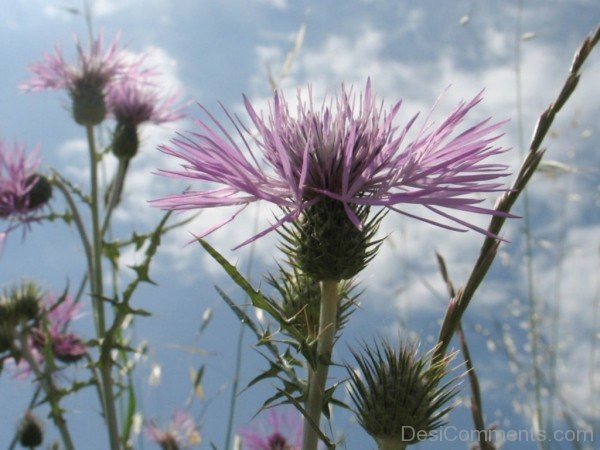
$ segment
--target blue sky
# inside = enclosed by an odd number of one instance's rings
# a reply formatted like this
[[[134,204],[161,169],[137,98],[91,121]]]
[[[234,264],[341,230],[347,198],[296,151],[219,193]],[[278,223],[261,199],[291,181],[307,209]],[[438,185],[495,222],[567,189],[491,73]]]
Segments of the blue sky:
[[[375,93],[388,104],[404,99],[400,122],[420,110],[425,115],[438,96],[450,86],[433,115],[439,119],[461,99],[469,99],[485,88],[485,102],[474,112],[471,121],[491,116],[496,120],[510,119],[500,145],[513,148],[502,159],[516,169],[519,157],[515,62],[517,21],[522,20],[520,45],[524,140],[529,139],[536,117],[554,99],[566,75],[574,49],[600,20],[600,4],[595,1],[524,1],[520,11],[518,1],[356,1],[226,0],[222,1],[100,0],[93,2],[95,29],[102,27],[110,38],[120,29],[130,52],[152,51],[151,61],[162,69],[166,90],[180,90],[186,98],[217,112],[219,101],[234,111],[241,111],[242,92],[264,109],[270,94],[266,66],[277,75],[302,23],[306,26],[305,40],[291,72],[280,84],[290,100],[296,89],[311,83],[317,98],[345,83],[360,89],[371,76]],[[597,51],[587,62],[579,88],[555,124],[545,158],[570,166],[576,173],[564,174],[548,171],[535,177],[530,193],[535,248],[534,267],[544,332],[556,297],[560,302],[559,380],[563,398],[598,416],[598,363],[590,363],[590,339],[598,329],[598,315],[591,314],[598,302],[598,243],[600,216],[597,139],[600,107],[599,59]],[[239,325],[212,288],[217,283],[241,303],[244,299],[199,247],[187,244],[191,232],[199,232],[227,216],[228,211],[205,211],[193,223],[167,237],[156,259],[153,274],[159,286],[140,289],[135,304],[154,313],[154,317],[138,321],[134,332],[137,342],[148,341],[150,350],[139,364],[140,404],[146,417],[167,420],[172,410],[187,401],[189,370],[206,364],[205,403],[194,405],[193,413],[202,417],[202,437],[221,448]],[[445,254],[457,285],[466,279],[482,239],[474,233],[456,234],[388,215],[381,233],[391,234],[374,263],[360,276],[366,288],[361,309],[354,315],[335,356],[348,360],[347,344],[377,334],[408,339],[420,336],[424,350],[430,345],[445,308],[444,290],[436,270],[434,250]],[[64,93],[22,94],[16,86],[28,78],[27,66],[58,43],[72,57],[72,35],[86,35],[83,17],[65,11],[65,7],[81,8],[81,1],[14,0],[3,6],[0,27],[5,59],[0,84],[0,138],[40,146],[45,165],[65,173],[77,183],[85,184],[86,155],[83,130],[69,119]],[[532,399],[527,390],[529,376],[522,221],[514,220],[504,230],[510,244],[504,245],[493,271],[474,302],[465,322],[482,379],[486,417],[500,428],[529,428]],[[0,285],[7,286],[16,279],[33,278],[50,290],[61,291],[68,282],[75,286],[85,265],[75,231],[50,223],[33,229],[23,242],[13,235],[0,259]],[[122,210],[116,214],[116,233],[125,237],[131,229],[148,230],[161,214],[147,206],[147,201],[177,191],[181,186],[151,173],[174,164],[155,149],[180,130],[194,130],[192,120],[183,120],[174,127],[147,127],[142,131],[143,151],[134,161]],[[269,223],[269,208],[249,208],[236,224],[213,234],[208,241],[243,268],[247,268],[250,249],[231,252],[232,240],[242,242],[256,226]],[[77,441],[90,450],[106,448],[92,392],[68,403]],[[4,447],[28,399],[30,387],[3,374],[0,383],[0,447]],[[348,449],[376,448],[347,413],[335,412],[335,430],[345,434]],[[240,395],[236,426],[248,426],[248,420],[272,389],[267,382]],[[257,284],[274,263],[274,236],[257,242],[252,278]],[[264,365],[246,336],[241,384],[252,379]],[[449,418],[458,427],[470,427],[468,407],[464,401]],[[203,336],[196,336],[203,312],[211,307],[214,319]],[[157,364],[163,374],[159,386],[148,386],[147,377]],[[84,336],[91,324],[89,315],[76,326]],[[534,443],[507,443],[506,448],[536,448]],[[508,360],[513,347],[524,365]],[[465,443],[449,442],[444,449],[465,448]],[[192,103],[190,116],[201,117],[201,110]],[[127,253],[123,265],[140,257]],[[153,448],[142,439],[138,448]],[[468,386],[463,382],[462,396],[468,396]],[[439,448],[433,442],[421,448]]]

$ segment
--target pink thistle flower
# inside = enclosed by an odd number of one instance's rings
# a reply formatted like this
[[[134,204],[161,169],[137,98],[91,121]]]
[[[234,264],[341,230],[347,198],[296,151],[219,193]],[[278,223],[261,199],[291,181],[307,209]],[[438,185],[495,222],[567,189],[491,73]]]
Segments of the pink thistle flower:
[[[71,297],[65,296],[57,300],[51,296],[44,299],[45,304],[42,311],[42,320],[40,324],[33,329],[33,346],[36,351],[43,354],[48,338],[49,340],[53,357],[64,363],[73,363],[79,361],[86,353],[86,346],[78,336],[72,333],[66,331],[71,321],[79,317],[80,304],[76,303]]]
[[[42,370],[50,351],[52,358],[67,364],[74,363],[82,359],[87,351],[85,344],[76,334],[68,332],[68,328],[71,322],[79,317],[80,305],[74,301],[71,297],[64,295],[58,298],[51,295],[47,295],[36,300],[39,307],[32,324],[29,320],[21,322],[10,339],[20,341],[19,336],[25,334],[28,352],[35,364]],[[15,378],[23,379],[35,371],[26,358],[19,358],[18,364],[12,358],[8,360],[14,365]],[[23,299],[31,298],[35,291],[20,291],[26,294]],[[25,349],[21,348],[19,353],[23,353]]]
[[[113,41],[105,52],[102,31],[98,38],[90,44],[89,50],[85,50],[79,39],[75,35],[75,42],[77,50],[77,62],[73,64],[67,63],[60,47],[56,46],[53,54],[45,54],[43,61],[33,64],[30,68],[34,75],[30,81],[21,85],[20,88],[26,91],[56,90],[63,89],[69,93],[73,101],[73,115],[76,122],[85,125],[95,125],[103,121],[107,112],[104,97],[110,84],[128,79],[143,80],[151,72],[141,69],[141,64],[145,56],[134,58],[118,49],[120,33]]]
[[[24,146],[15,145],[13,149],[8,149],[0,140],[0,220],[8,221],[8,227],[0,235],[0,246],[8,233],[22,225],[26,225],[37,220],[36,214],[47,202],[51,196],[52,191],[51,186],[47,180],[36,173],[38,169],[40,162],[36,151],[26,157]]]
[[[504,216],[508,215],[476,205],[483,201],[479,194],[506,190],[497,180],[508,175],[506,166],[487,162],[488,158],[506,151],[491,144],[502,135],[497,132],[505,122],[490,124],[490,118],[482,121],[464,131],[456,133],[468,112],[482,100],[481,93],[469,102],[463,102],[439,125],[426,121],[411,143],[404,143],[407,134],[415,122],[418,113],[401,130],[393,123],[401,105],[399,101],[388,111],[372,96],[370,79],[357,102],[356,95],[342,87],[341,96],[324,101],[320,108],[314,105],[310,86],[308,90],[308,101],[302,101],[298,90],[298,102],[293,112],[282,95],[276,91],[267,116],[257,113],[245,96],[243,103],[255,129],[251,131],[224,110],[236,129],[243,144],[238,144],[219,121],[203,108],[214,126],[198,120],[201,131],[174,139],[160,150],[182,160],[183,171],[161,171],[171,177],[214,183],[218,188],[210,190],[189,190],[181,194],[154,201],[154,205],[164,209],[181,210],[227,206],[242,206],[229,219],[205,232],[202,237],[231,221],[249,204],[261,200],[269,202],[281,208],[284,213],[273,225],[237,246],[245,245],[288,222],[294,222],[310,207],[326,200],[337,203],[357,229],[361,230],[365,224],[357,212],[372,207],[382,207],[442,227],[458,231],[469,229],[488,234],[486,230],[456,216],[452,211]],[[405,210],[406,205],[418,205],[459,227],[416,215]],[[256,148],[261,152],[262,158],[256,155]]]
[[[153,86],[133,80],[131,81],[114,84],[109,87],[107,95],[107,106],[109,111],[119,123],[126,123],[135,126],[148,122],[158,125],[179,120],[185,116],[183,113],[183,106],[178,105],[179,95],[175,94],[163,98],[159,89]]]
[[[128,160],[136,155],[139,147],[138,127],[143,123],[150,122],[157,125],[177,120],[184,117],[183,106],[177,104],[179,96],[175,94],[163,99],[158,89],[154,86],[132,80],[112,85],[109,89],[106,100],[109,113],[113,115],[117,122],[114,134],[112,149],[115,156]]]
[[[126,54],[118,49],[120,38],[120,32],[105,52],[104,47],[104,38],[102,30],[97,39],[90,44],[89,52],[85,50],[78,37],[74,37],[77,50],[77,64],[71,64],[67,63],[60,47],[55,45],[54,54],[45,54],[43,61],[31,65],[30,69],[35,75],[30,81],[21,85],[22,90],[35,92],[45,90],[55,90],[64,89],[70,92],[74,91],[82,80],[93,78],[99,81],[104,88],[112,81],[125,78],[137,78],[141,75],[138,70],[141,60],[132,61]]]
[[[270,409],[266,420],[257,424],[254,428],[241,431],[243,450],[300,450],[302,443],[302,422],[298,416],[289,411],[285,412],[277,412],[273,409]]]
[[[160,445],[162,450],[181,450],[193,448],[201,443],[201,437],[198,428],[194,420],[187,412],[177,410],[173,414],[172,419],[164,431],[157,427],[153,421],[148,421],[145,426],[146,434],[149,439]]]

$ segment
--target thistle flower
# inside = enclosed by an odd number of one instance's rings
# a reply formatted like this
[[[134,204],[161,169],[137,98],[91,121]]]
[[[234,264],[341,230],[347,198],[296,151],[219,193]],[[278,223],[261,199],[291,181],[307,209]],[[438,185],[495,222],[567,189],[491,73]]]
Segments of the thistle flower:
[[[106,89],[111,83],[127,79],[142,79],[146,73],[139,68],[144,57],[133,59],[118,48],[120,35],[115,38],[106,51],[104,50],[103,35],[101,31],[98,38],[90,44],[90,48],[86,51],[79,39],[75,36],[75,42],[77,50],[77,64],[67,64],[61,49],[56,46],[53,54],[45,54],[43,61],[33,64],[30,68],[34,75],[30,81],[19,87],[26,91],[56,90],[65,89],[69,94],[73,103],[73,116],[76,122],[82,125],[96,125],[103,121],[106,115],[106,106],[105,99]]]
[[[507,175],[505,166],[483,161],[505,150],[490,145],[501,135],[496,132],[504,123],[490,124],[488,118],[456,136],[455,132],[469,111],[482,100],[481,93],[469,102],[462,102],[438,127],[427,121],[411,143],[404,144],[405,137],[417,118],[413,117],[399,133],[394,121],[402,102],[397,103],[387,112],[372,95],[370,79],[358,101],[353,93],[343,88],[340,96],[323,102],[320,108],[314,105],[310,87],[307,101],[303,101],[299,89],[297,107],[292,111],[282,95],[276,91],[267,116],[257,113],[245,96],[244,105],[255,130],[251,131],[226,113],[239,133],[243,145],[239,145],[220,122],[204,109],[214,126],[199,120],[200,132],[172,140],[170,145],[162,146],[161,151],[182,160],[183,171],[163,171],[167,176],[214,183],[219,187],[211,190],[191,190],[153,202],[163,209],[182,210],[223,206],[242,206],[229,219],[209,230],[205,235],[229,222],[250,203],[263,200],[278,206],[283,212],[276,222],[240,245],[244,245],[287,223],[300,227],[290,239],[292,248],[297,246],[298,240],[307,242],[312,252],[295,254],[303,269],[317,279],[348,279],[360,271],[376,251],[371,240],[381,217],[369,218],[369,208],[384,208],[446,228],[463,231],[468,228],[487,234],[484,230],[454,215],[452,211],[486,214],[505,214],[474,205],[483,201],[478,194],[505,189],[496,180]],[[406,205],[420,205],[428,211],[457,224],[460,228],[424,217],[419,217],[405,210]],[[252,147],[262,152],[262,158],[258,157]],[[335,272],[327,271],[328,266],[336,268]]]
[[[47,203],[52,195],[52,188],[48,180],[37,172],[40,162],[36,152],[26,157],[24,146],[16,145],[12,149],[8,149],[0,139],[0,220],[8,221],[8,227],[0,235],[0,246],[4,237],[11,231],[22,225],[26,225],[36,220],[35,213]]]
[[[43,356],[45,347],[49,341],[53,357],[62,362],[67,363],[73,363],[78,361],[83,358],[86,352],[86,346],[77,335],[66,331],[71,321],[75,319],[79,316],[80,305],[67,295],[57,299],[51,296],[45,296],[44,301],[43,310],[41,319],[36,327],[32,329],[33,343],[33,347]]]
[[[193,419],[188,413],[181,411],[175,411],[170,422],[164,431],[157,427],[153,421],[148,421],[145,427],[146,433],[149,439],[160,445],[162,450],[178,450],[189,449],[200,444],[201,438],[199,431]]]
[[[28,352],[35,362],[41,366],[44,362],[48,351],[57,360],[68,364],[79,361],[86,353],[86,346],[78,336],[67,331],[71,321],[78,317],[80,306],[71,297],[64,295],[59,298],[43,293],[34,283],[26,283],[8,291],[0,298],[0,351],[8,352],[17,364],[17,376],[25,377],[33,371],[26,360],[21,358],[24,352]],[[22,347],[23,342],[27,344],[27,348]]]
[[[284,411],[278,412],[273,409],[270,409],[266,420],[257,424],[254,428],[245,429],[240,432],[242,439],[242,450],[300,450],[302,443],[302,422],[298,416],[289,411]]]
[[[155,87],[132,80],[112,85],[108,90],[106,99],[108,110],[117,122],[113,144],[113,153],[119,158],[131,158],[136,155],[139,144],[138,131],[139,125],[148,122],[158,125],[178,120],[183,117],[182,106],[177,105],[179,96],[175,94],[163,99],[160,91]]]
[[[418,358],[416,348],[401,347],[398,351],[385,341],[370,347],[363,345],[362,354],[352,351],[359,370],[347,366],[350,380],[350,394],[355,406],[359,423],[378,443],[381,449],[402,449],[409,445],[425,439],[435,430],[444,424],[443,417],[452,409],[448,404],[456,393],[453,380],[444,384],[441,382],[448,374],[448,367],[451,357],[431,365],[428,358]]]

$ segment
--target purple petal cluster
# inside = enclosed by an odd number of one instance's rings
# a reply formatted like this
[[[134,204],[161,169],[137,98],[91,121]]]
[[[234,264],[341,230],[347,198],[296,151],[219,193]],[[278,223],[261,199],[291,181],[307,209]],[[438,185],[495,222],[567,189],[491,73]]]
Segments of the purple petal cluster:
[[[68,296],[57,299],[51,296],[47,296],[44,300],[41,319],[39,325],[32,329],[32,351],[40,356],[40,360],[43,361],[43,356],[47,343],[49,342],[53,357],[62,362],[67,363],[71,363],[79,361],[86,353],[86,346],[76,334],[68,332],[67,329],[70,323],[79,316],[80,305]]]
[[[218,120],[205,110],[213,124],[198,120],[200,132],[174,139],[160,150],[181,160],[183,171],[162,171],[169,176],[216,184],[216,189],[188,190],[182,194],[155,201],[155,205],[164,209],[182,210],[223,206],[246,206],[254,201],[264,200],[280,207],[285,213],[275,224],[242,244],[246,244],[285,223],[296,220],[304,210],[326,198],[341,202],[349,219],[359,230],[364,225],[354,212],[359,206],[382,207],[447,228],[459,231],[469,228],[485,233],[482,229],[456,216],[456,212],[499,214],[495,211],[475,205],[483,201],[479,194],[505,189],[498,179],[507,175],[506,166],[487,162],[489,158],[505,151],[492,145],[501,135],[498,131],[504,123],[492,123],[487,119],[463,131],[458,130],[466,116],[482,99],[481,93],[469,102],[462,102],[439,126],[426,120],[411,142],[405,142],[418,114],[401,128],[394,123],[402,102],[386,111],[372,94],[370,79],[363,94],[358,96],[342,87],[341,96],[326,98],[320,106],[315,105],[310,87],[307,100],[303,100],[299,89],[296,107],[292,109],[282,95],[276,92],[267,115],[257,112],[245,96],[244,105],[254,129],[247,128],[225,111],[239,134],[239,140],[235,140]],[[406,205],[420,205],[428,211],[461,227],[452,226],[405,211]],[[209,232],[230,221],[238,214],[239,209],[232,217]]]
[[[299,416],[291,411],[277,411],[270,409],[268,415],[264,421],[258,423],[252,428],[246,429],[240,432],[242,439],[242,450],[300,450],[302,443],[302,434],[303,426]]]
[[[163,98],[159,89],[152,85],[140,82],[136,80],[131,80],[116,84],[109,87],[106,99],[108,109],[112,116],[120,123],[126,123],[135,126],[148,122],[158,125],[178,120],[184,117],[182,105],[178,105],[179,95],[175,94]]]
[[[0,244],[8,232],[13,230],[19,226],[35,220],[35,212],[44,205],[33,203],[30,194],[38,180],[37,170],[41,161],[35,151],[27,157],[24,146],[16,145],[12,148],[7,148],[0,139],[0,220],[8,221],[8,227],[0,235]]]
[[[40,367],[44,364],[46,352],[50,350],[54,359],[68,364],[77,362],[85,356],[87,349],[82,340],[75,334],[68,331],[71,322],[80,316],[80,304],[75,302],[70,296],[64,296],[57,298],[51,295],[46,295],[42,301],[39,317],[30,331],[28,342],[29,352]],[[24,358],[15,366],[15,377],[24,378],[31,374],[33,370]]]
[[[119,48],[120,35],[119,33],[105,51],[103,31],[102,30],[96,40],[91,43],[89,49],[85,49],[77,36],[74,37],[77,51],[77,62],[73,64],[67,62],[60,47],[56,46],[53,53],[44,55],[43,60],[32,65],[30,69],[33,73],[32,79],[19,87],[27,91],[55,90],[64,89],[72,93],[83,80],[93,80],[104,88],[113,80],[130,78],[137,79],[144,76],[144,72],[140,68],[143,58],[133,59]]]
[[[160,429],[153,421],[148,421],[145,426],[146,434],[150,440],[160,445],[162,450],[180,450],[189,449],[199,445],[201,441],[201,437],[197,426],[193,418],[188,413],[178,410],[173,413],[172,419],[164,430]]]

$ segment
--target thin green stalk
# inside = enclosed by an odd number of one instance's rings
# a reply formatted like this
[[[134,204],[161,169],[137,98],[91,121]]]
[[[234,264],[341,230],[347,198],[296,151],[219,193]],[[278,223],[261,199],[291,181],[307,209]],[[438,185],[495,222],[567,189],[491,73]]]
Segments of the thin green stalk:
[[[340,281],[332,280],[321,281],[321,303],[320,312],[319,335],[317,346],[317,353],[316,368],[312,369],[309,364],[308,393],[305,408],[308,418],[305,418],[303,434],[303,450],[316,450],[319,440],[317,432],[311,424],[308,417],[315,425],[319,426],[329,366],[330,364],[336,330],[337,310],[339,301],[338,286]]]
[[[54,384],[51,373],[47,370],[43,372],[35,359],[31,353],[26,333],[21,333],[19,337],[20,345],[20,352],[35,375],[45,393],[50,406],[52,419],[59,431],[66,450],[75,450],[75,448],[60,406],[57,398],[58,390]]]
[[[524,189],[523,194],[524,228],[526,260],[527,293],[529,314],[528,318],[529,322],[533,373],[533,379],[535,402],[534,428],[539,432],[544,432],[544,425],[542,405],[540,373],[539,341],[538,318],[537,312],[538,308],[535,292],[534,277],[532,232],[528,191]],[[522,158],[524,152],[525,142],[523,126],[522,96],[521,51],[522,20],[523,0],[520,0],[518,5],[517,26],[515,40],[515,65],[516,87],[517,122],[519,153]],[[544,440],[539,440],[538,446],[543,449],[547,446]]]
[[[104,339],[106,331],[105,315],[103,297],[102,262],[102,238],[100,225],[98,173],[98,164],[93,126],[85,126],[90,156],[91,209],[92,213],[93,255],[93,272],[91,281],[92,289],[92,299],[98,322],[98,339]],[[112,375],[112,360],[109,351],[102,350],[99,359],[99,368],[104,397],[104,413],[109,435],[111,450],[120,450],[120,442],[114,395]]]
[[[236,359],[232,384],[228,417],[226,432],[226,437],[224,449],[227,450],[230,448],[232,433],[233,435],[233,424],[237,402],[237,399],[241,369],[242,365],[243,345],[244,337],[247,324],[241,322],[236,347]],[[255,241],[251,245],[246,276],[246,279],[250,280],[252,271],[255,253]],[[258,211],[254,218],[254,234],[256,234],[258,227],[258,219],[259,215]]]
[[[398,440],[392,439],[378,439],[377,441],[379,450],[404,450],[407,448],[408,444],[404,442]]]
[[[597,400],[596,373],[597,352],[599,341],[600,331],[598,328],[598,321],[600,309],[600,277],[595,276],[595,293],[593,297],[592,310],[592,320],[590,345],[588,381],[589,385],[590,399],[588,409],[588,415],[593,418],[592,428],[594,432],[600,431],[600,416],[596,413],[600,412]],[[600,275],[600,263],[596,271],[596,275]],[[600,262],[600,259],[596,261]]]
[[[119,159],[117,171],[110,196],[101,230],[101,235],[103,238],[108,230],[113,211],[120,201],[121,194],[130,160]]]
[[[467,371],[471,392],[471,410],[473,422],[478,434],[479,450],[495,450],[494,444],[488,439],[483,412],[483,405],[480,386],[463,328],[461,322],[459,322],[456,332],[459,342]],[[450,300],[456,296],[454,285],[450,278],[444,258],[438,253],[436,253],[439,267],[442,277],[445,282]]]
[[[552,316],[549,349],[549,398],[547,421],[547,427],[551,432],[554,428],[554,417],[555,401],[557,397],[559,387],[557,377],[557,368],[560,346],[560,323],[561,295],[563,276],[563,272],[566,252],[568,205],[568,195],[569,189],[562,191],[563,197],[562,208],[560,214],[560,230],[558,238],[558,246],[555,276],[554,296],[552,304]]]
[[[99,207],[98,166],[98,158],[95,145],[94,130],[92,126],[86,126],[86,132],[90,157],[91,206],[92,220],[92,263],[93,270],[91,279],[92,291],[92,299],[98,323],[98,337],[103,338],[106,328],[104,306],[102,296],[103,292],[102,271],[102,238],[100,230]]]
[[[535,172],[544,154],[541,146],[553,122],[556,115],[562,108],[576,88],[581,75],[580,71],[582,66],[600,39],[600,26],[591,35],[586,38],[577,50],[564,85],[554,102],[542,113],[536,124],[528,152],[510,189],[503,194],[497,201],[494,210],[508,213]],[[437,362],[444,357],[462,317],[469,305],[475,292],[486,275],[496,255],[499,243],[492,235],[498,236],[506,220],[504,216],[493,216],[488,226],[488,231],[491,235],[486,237],[482,245],[479,256],[464,287],[458,290],[456,295],[449,304],[438,337],[438,344],[432,357],[433,364]]]

